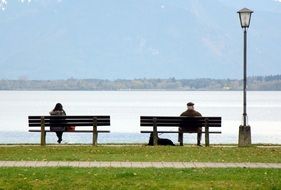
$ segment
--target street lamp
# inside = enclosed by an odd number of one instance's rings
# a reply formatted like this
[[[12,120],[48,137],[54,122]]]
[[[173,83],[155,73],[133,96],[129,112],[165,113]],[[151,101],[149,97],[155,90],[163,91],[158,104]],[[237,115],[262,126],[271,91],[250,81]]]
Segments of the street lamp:
[[[247,76],[247,32],[247,28],[249,28],[251,17],[252,11],[246,8],[244,8],[236,12],[239,14],[240,22],[241,26],[244,31],[244,60],[243,58],[244,66],[244,70],[243,89],[243,123],[239,128],[239,141],[238,146],[246,146],[251,145],[251,130],[249,125],[247,125],[247,119],[248,121],[246,106],[246,100]]]

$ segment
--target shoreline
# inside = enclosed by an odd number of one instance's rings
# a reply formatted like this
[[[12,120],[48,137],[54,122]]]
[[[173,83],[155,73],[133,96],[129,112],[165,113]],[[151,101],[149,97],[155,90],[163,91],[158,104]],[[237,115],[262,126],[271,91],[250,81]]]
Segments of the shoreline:
[[[149,140],[149,134],[133,133],[112,133],[114,132],[106,134],[100,134],[98,140],[98,145],[143,145],[148,144]],[[35,145],[40,144],[40,133],[18,132],[0,132],[0,145]],[[88,134],[72,134],[66,133],[63,137],[63,141],[61,145],[92,145],[92,135]],[[214,146],[225,145],[229,146],[238,144],[238,138],[237,134],[224,134],[223,136],[219,135],[210,135],[210,145]],[[260,144],[265,145],[281,145],[279,136],[274,137],[266,135],[261,136],[256,136],[252,137],[252,145],[258,145]],[[184,145],[191,145],[196,144],[196,134],[186,134],[184,137]],[[47,145],[57,145],[57,138],[55,134],[47,134]],[[160,138],[166,138],[172,140],[176,144],[178,143],[177,139],[177,135],[171,134],[163,134]],[[200,143],[205,144],[204,137]]]
[[[69,147],[73,146],[77,147],[81,146],[104,147],[114,147],[131,146],[152,147],[154,146],[148,146],[147,144],[143,143],[101,143],[96,146],[91,145],[93,144],[80,143],[62,144],[51,143],[43,146],[42,147],[50,146],[59,147]],[[26,147],[31,146],[41,146],[40,143],[36,144],[37,143],[0,143],[0,147],[18,147],[22,146]],[[254,143],[250,146],[244,148],[248,148],[254,147],[261,148],[281,148],[281,144],[274,144],[262,143],[258,143],[254,144]],[[238,146],[238,144],[210,144],[209,148],[219,148],[223,147],[224,148],[237,148]],[[198,147],[196,144],[185,143],[184,146],[185,147],[195,148]],[[202,145],[203,146],[198,148],[207,148],[209,147],[205,147],[203,143]],[[172,147],[182,147],[178,144],[175,144],[177,145]],[[162,147],[161,146],[162,145],[158,145],[158,146]],[[163,147],[165,147],[166,146],[162,146]],[[240,147],[243,148],[245,147]]]

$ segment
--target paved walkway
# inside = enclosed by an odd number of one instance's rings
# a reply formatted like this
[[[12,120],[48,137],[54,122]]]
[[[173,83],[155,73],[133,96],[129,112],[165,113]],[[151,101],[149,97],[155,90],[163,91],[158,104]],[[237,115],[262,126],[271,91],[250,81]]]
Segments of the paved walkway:
[[[122,168],[120,167],[129,168],[185,168],[276,168],[281,169],[281,163],[225,163],[203,162],[97,162],[75,161],[0,161],[0,167],[90,167],[88,168],[96,167],[107,167]]]

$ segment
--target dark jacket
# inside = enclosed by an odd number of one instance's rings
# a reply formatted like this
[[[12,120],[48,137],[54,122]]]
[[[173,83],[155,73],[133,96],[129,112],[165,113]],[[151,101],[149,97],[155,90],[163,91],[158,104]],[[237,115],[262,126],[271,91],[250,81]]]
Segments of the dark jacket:
[[[50,130],[56,132],[61,132],[65,131],[66,128],[65,127],[63,123],[64,123],[64,119],[62,118],[52,118],[50,121]],[[60,116],[66,115],[65,111],[63,110],[55,110],[57,111],[52,111],[51,110],[50,115],[54,116],[55,115],[62,115]]]
[[[200,113],[194,110],[187,110],[180,115],[181,116],[190,116],[191,117],[202,116]]]
[[[63,110],[60,111],[58,110],[56,111],[51,111],[49,112],[51,116],[52,115],[66,115],[65,111]]]
[[[189,132],[191,133],[198,132],[196,133],[201,132],[202,132],[202,128],[200,127],[198,128],[196,123],[192,123],[194,124],[191,124],[187,126],[186,126],[183,124],[180,125],[180,129],[178,130],[181,130],[185,132]],[[202,117],[201,113],[198,112],[194,110],[187,110],[180,115],[180,116],[195,117]]]

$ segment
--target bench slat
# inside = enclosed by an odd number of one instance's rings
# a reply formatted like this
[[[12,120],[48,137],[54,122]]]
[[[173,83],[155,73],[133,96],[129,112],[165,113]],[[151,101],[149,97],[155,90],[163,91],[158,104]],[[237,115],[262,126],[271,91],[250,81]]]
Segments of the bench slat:
[[[157,126],[160,127],[179,127],[180,125],[180,123],[169,123],[157,122]],[[209,122],[208,126],[211,127],[221,127],[221,123],[212,123],[210,124]],[[153,123],[141,123],[141,127],[148,127],[153,126]],[[193,126],[196,124],[194,123],[190,123],[192,124],[183,125],[186,126]],[[206,124],[201,124],[199,125],[197,124],[198,127],[204,127],[205,125]]]
[[[85,133],[91,133],[94,131],[92,130],[77,130],[73,131],[64,131],[62,132],[67,132],[74,133],[72,132]],[[110,131],[108,130],[99,130],[96,132],[101,133],[110,133]],[[41,132],[41,130],[37,129],[39,130],[29,130],[29,132]],[[45,130],[45,132],[53,132],[55,131]]]
[[[61,116],[56,115],[50,116],[51,115],[46,115],[44,116],[43,114],[43,117],[46,119],[48,119],[56,117],[62,118],[77,119],[93,119],[93,117],[96,117],[98,119],[110,119],[110,116],[104,115],[94,115],[96,116],[83,115],[75,116],[71,115]],[[42,116],[32,116],[28,116],[28,118],[32,120],[33,119],[41,119]]]
[[[71,121],[69,122],[73,121],[71,122],[75,121],[73,122],[78,121],[88,122],[92,122],[95,120],[91,119],[77,119],[61,118],[56,118],[48,119],[44,118],[45,123],[46,122],[55,121]],[[97,117],[97,122],[106,122],[110,121],[110,118],[106,119],[98,119]],[[29,122],[34,123],[32,122],[37,122],[41,121],[41,117],[40,119],[29,119]]]
[[[205,119],[208,119],[208,126],[211,127],[221,127],[221,117],[194,117],[174,116],[141,116],[140,119],[140,126],[144,127],[145,126],[153,126],[154,122],[154,117],[156,120],[157,126],[170,127],[174,126],[177,127],[181,125],[184,126],[193,126],[204,127],[205,123]]]
[[[44,117],[45,126],[48,127],[51,125],[55,125],[72,126],[93,126],[94,122],[94,118],[96,118],[97,126],[110,126],[110,116],[104,116],[100,115],[96,116],[72,116],[66,115],[68,116],[29,116],[28,119],[29,127],[37,127],[41,126],[41,117]]]
[[[67,118],[59,117],[61,118],[53,117],[55,118],[48,119],[44,118],[45,123],[46,122],[55,121],[66,121],[73,122],[77,121],[88,122],[93,122],[93,118],[91,119],[77,119]],[[97,122],[109,122],[110,120],[110,118],[105,118],[107,119],[101,118],[103,119],[97,118]],[[41,117],[40,119],[29,119],[29,122],[32,123],[40,122],[41,121]]]
[[[180,133],[177,131],[157,131],[157,133]],[[220,134],[223,132],[219,131],[209,131],[210,134]],[[151,133],[154,131],[141,131],[141,133]],[[202,133],[205,133],[205,131],[202,131]],[[188,132],[182,132],[185,133],[190,133]]]
[[[93,126],[93,122],[60,122],[59,125],[68,126]],[[110,126],[110,122],[97,122],[97,126]],[[41,122],[39,123],[29,123],[29,127],[37,127],[41,126]],[[45,123],[46,128],[47,127],[50,127],[50,124],[51,123]],[[51,125],[55,125],[55,123],[52,123]]]
[[[181,118],[185,118],[189,119],[188,118],[192,119],[197,118],[201,119],[205,120],[203,119],[208,118],[210,120],[221,120],[221,117],[214,117],[212,116],[208,117],[210,116],[206,117],[208,116],[196,117],[180,116],[140,116],[140,119],[143,120],[153,120],[153,118],[156,118],[160,120],[179,120]]]

